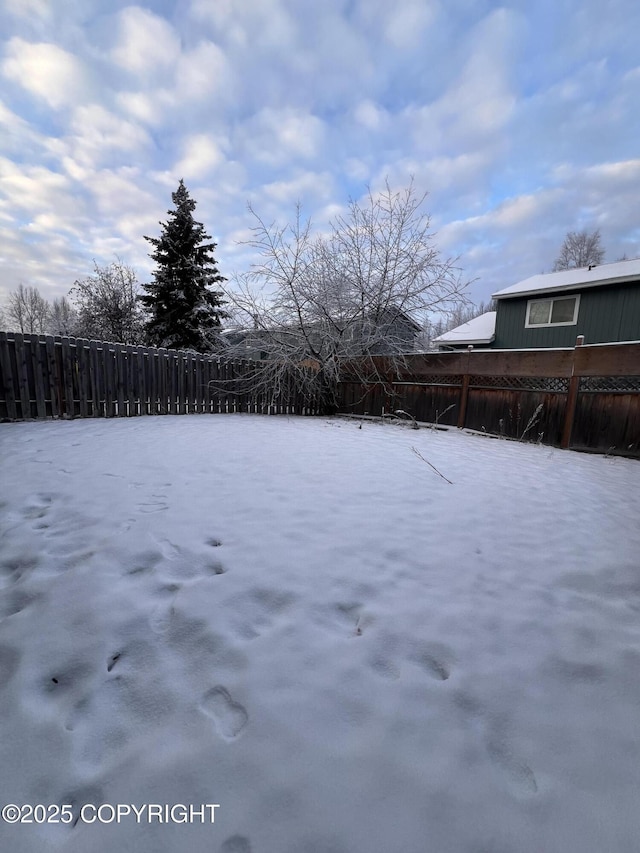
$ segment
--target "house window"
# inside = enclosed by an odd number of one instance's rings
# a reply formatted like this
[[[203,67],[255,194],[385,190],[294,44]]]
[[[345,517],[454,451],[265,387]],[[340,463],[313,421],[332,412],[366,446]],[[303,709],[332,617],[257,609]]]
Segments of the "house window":
[[[576,325],[580,298],[577,294],[576,296],[532,300],[528,301],[525,328],[537,327]]]

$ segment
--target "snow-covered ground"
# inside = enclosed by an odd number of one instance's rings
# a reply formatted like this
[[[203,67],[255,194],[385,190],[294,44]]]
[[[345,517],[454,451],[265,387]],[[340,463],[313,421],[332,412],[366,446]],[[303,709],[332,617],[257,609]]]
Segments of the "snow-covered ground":
[[[11,424],[0,426],[0,804],[72,804],[74,816],[84,804],[217,805],[214,823],[161,823],[124,815],[119,823],[0,824],[0,850],[13,853],[133,851],[147,853],[634,853],[640,849],[640,463],[471,436],[335,419],[203,415],[122,420]],[[453,482],[449,484],[412,451],[413,447]]]

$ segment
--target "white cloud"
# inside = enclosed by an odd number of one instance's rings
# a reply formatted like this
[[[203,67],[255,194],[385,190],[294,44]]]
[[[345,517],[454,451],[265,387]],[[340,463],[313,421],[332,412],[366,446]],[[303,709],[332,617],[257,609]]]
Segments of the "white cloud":
[[[510,14],[503,10],[492,14],[477,26],[469,37],[466,58],[458,74],[437,98],[427,103],[411,103],[400,112],[396,119],[403,138],[399,142],[404,155],[427,160],[434,160],[440,157],[456,157],[472,152],[489,160],[505,155],[506,131],[515,114],[516,96],[511,80],[510,37],[517,23]]]
[[[31,159],[36,160],[42,156],[43,151],[46,147],[46,139],[30,124],[0,101],[0,127],[2,127],[2,148],[5,154],[10,154],[23,158],[27,156]]]
[[[202,41],[192,50],[181,55],[177,64],[175,80],[175,94],[177,102],[186,99],[197,101],[202,101],[212,98],[220,99],[225,103],[233,100],[234,94],[234,86],[233,79],[224,54],[218,46],[210,41]]]
[[[54,44],[44,43],[31,43],[15,36],[9,41],[6,52],[6,57],[2,65],[2,71],[6,77],[42,99],[53,109],[58,109],[75,104],[87,95],[87,70],[78,58]]]
[[[98,212],[104,217],[112,221],[124,216],[141,215],[151,220],[157,203],[155,197],[149,190],[142,188],[140,170],[130,167],[120,167],[115,169],[103,169],[93,172],[91,176],[87,178],[87,187],[93,195]]]
[[[388,113],[378,105],[369,99],[366,99],[359,102],[356,106],[354,112],[354,117],[356,122],[369,130],[378,130],[387,124],[388,117]]]
[[[543,206],[548,205],[553,197],[557,195],[554,191],[547,191],[505,200],[493,213],[491,217],[495,226],[510,229],[534,224],[537,218],[541,216]]]
[[[113,151],[132,153],[139,152],[152,144],[149,136],[141,127],[117,116],[98,104],[91,104],[78,108],[74,113],[70,128],[69,146],[76,161],[85,166],[96,167],[102,164],[112,155]]]
[[[34,18],[47,19],[51,17],[52,13],[52,5],[51,0],[5,0],[5,6],[8,12],[17,17],[29,20]]]
[[[236,86],[241,94],[244,109],[256,110],[266,105],[308,108],[310,104],[335,110],[352,101],[354,88],[365,85],[375,72],[376,64],[364,37],[349,21],[342,0],[326,0],[321,4],[293,4],[279,0],[263,0],[259,3],[248,3],[243,0],[222,0],[213,4],[207,0],[195,0],[191,5],[191,14],[215,40],[236,72]]]
[[[131,5],[120,12],[118,21],[119,33],[118,43],[111,50],[111,58],[119,66],[135,75],[145,78],[151,77],[161,68],[173,65],[178,59],[181,49],[179,37],[171,25],[165,20],[147,9]]]
[[[309,212],[321,201],[327,202],[330,197],[333,184],[331,176],[328,172],[318,173],[307,171],[298,174],[288,180],[275,181],[265,185],[262,190],[266,198],[276,203],[286,209],[300,201],[304,208]],[[286,217],[290,218],[290,210],[287,210]]]
[[[279,52],[286,52],[289,47],[295,45],[299,34],[294,17],[287,10],[282,0],[263,0],[259,3],[248,3],[244,0],[217,0],[213,3],[208,0],[191,0],[190,13],[194,18],[208,22],[220,38],[240,46],[261,50],[266,47]]]
[[[0,161],[0,175],[3,193],[15,210],[24,211],[34,216],[42,212],[58,211],[62,217],[70,185],[69,179],[64,175],[41,166],[31,166],[17,164],[3,157]]]
[[[148,94],[144,92],[118,92],[116,95],[116,102],[121,109],[140,121],[150,125],[157,123],[158,118],[156,105]]]
[[[319,154],[325,139],[325,124],[317,117],[303,110],[288,107],[283,109],[263,108],[239,130],[238,137],[250,159],[272,166],[294,163],[303,160],[311,160]]]
[[[348,157],[343,164],[343,168],[346,175],[350,180],[357,181],[364,185],[369,181],[371,172],[370,165],[361,159],[354,157]]]
[[[420,0],[405,0],[401,2],[397,1],[392,4],[387,4],[387,19],[384,34],[388,42],[394,47],[400,50],[412,50],[419,46],[424,36],[425,29],[434,23],[436,16],[436,3]]]
[[[640,182],[640,159],[635,159],[622,162],[599,164],[586,169],[587,178],[599,182],[604,179],[609,187],[614,183],[618,183],[621,188],[628,187],[631,182]]]
[[[228,147],[226,140],[221,143],[215,140],[207,134],[201,133],[186,138],[183,144],[183,156],[177,163],[173,171],[182,177],[199,179],[203,178],[223,163],[225,159],[223,149]]]
[[[48,153],[74,181],[83,182],[92,176],[96,169],[119,162],[124,158],[131,165],[148,156],[153,146],[153,142],[144,128],[109,111],[101,105],[93,103],[85,106],[80,106],[74,111],[65,136],[45,138],[42,144]]]

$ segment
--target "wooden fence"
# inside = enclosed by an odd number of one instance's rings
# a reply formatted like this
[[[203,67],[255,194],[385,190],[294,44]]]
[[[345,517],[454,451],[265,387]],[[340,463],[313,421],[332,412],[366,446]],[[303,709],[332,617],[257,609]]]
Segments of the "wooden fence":
[[[468,351],[405,356],[405,367],[395,370],[390,362],[381,357],[375,359],[377,371],[385,380],[364,384],[345,368],[341,385],[341,412],[376,415],[403,410],[419,421],[456,425],[507,437],[537,441],[551,445],[640,457],[640,343],[581,346],[574,349],[502,351]]]
[[[572,350],[470,351],[405,356],[405,365],[398,370],[385,357],[375,357],[377,373],[383,380],[362,384],[345,363],[340,387],[341,413],[380,415],[401,409],[420,421],[465,427],[489,433],[567,447],[623,454],[640,458],[640,343],[580,346]],[[274,389],[253,390],[250,378],[255,362],[240,360],[224,360],[212,355],[57,337],[0,333],[0,420],[241,412],[285,414],[321,414],[319,401],[302,393],[291,378]]]
[[[252,390],[252,361],[222,360],[215,356],[190,352],[108,343],[63,337],[41,336],[2,332],[0,336],[0,420],[90,417],[109,417],[166,414],[246,412],[281,414],[316,414],[319,410],[318,401],[300,393],[292,380],[281,383],[277,389]]]

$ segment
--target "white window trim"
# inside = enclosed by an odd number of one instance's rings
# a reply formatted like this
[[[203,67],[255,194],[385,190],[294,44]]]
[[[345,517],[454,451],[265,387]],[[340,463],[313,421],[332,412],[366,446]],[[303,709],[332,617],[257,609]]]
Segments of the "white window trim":
[[[579,312],[580,298],[580,294],[570,294],[566,295],[559,295],[555,297],[550,296],[535,300],[529,300],[527,304],[525,323],[525,328],[552,328],[564,326],[571,326],[576,325]],[[552,302],[550,317],[553,310],[553,302],[557,300],[575,298],[574,314],[572,320],[556,323],[539,323],[531,324],[529,321],[531,305],[542,302]]]

